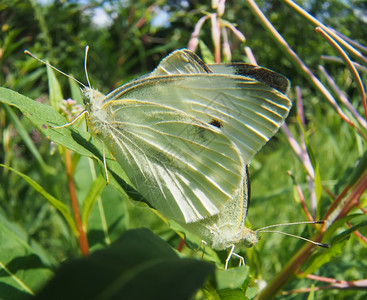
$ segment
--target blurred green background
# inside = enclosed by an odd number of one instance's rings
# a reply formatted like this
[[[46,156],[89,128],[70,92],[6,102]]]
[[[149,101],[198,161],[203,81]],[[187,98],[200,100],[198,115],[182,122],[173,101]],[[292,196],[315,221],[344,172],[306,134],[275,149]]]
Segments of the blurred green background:
[[[46,68],[23,53],[25,48],[85,83],[84,62],[84,47],[89,44],[88,71],[93,86],[105,94],[130,80],[153,70],[164,56],[176,49],[187,47],[191,34],[204,11],[213,12],[210,1],[24,1],[2,0],[0,4],[0,85],[42,102],[48,102],[48,85]],[[267,67],[287,76],[293,82],[290,97],[295,100],[295,86],[301,86],[308,138],[319,166],[322,183],[335,194],[339,194],[351,170],[366,148],[365,143],[352,128],[345,123],[321,94],[312,87],[276,45],[269,34],[263,29],[243,1],[227,1],[223,18],[237,25],[237,29],[245,35],[247,41],[243,44],[231,32],[229,38],[233,61],[249,62],[243,51],[244,46],[250,47],[259,65]],[[307,220],[295,193],[292,179],[286,173],[290,170],[302,188],[306,199],[310,197],[304,168],[290,147],[284,134],[280,133],[261,150],[250,167],[252,194],[248,218],[253,228],[280,223]],[[68,258],[79,256],[77,241],[63,219],[41,196],[16,174],[0,169],[0,220],[18,228],[31,240],[38,244],[49,260],[56,264]],[[41,169],[38,161],[17,132],[8,111],[0,104],[0,162],[28,175],[51,194],[69,205],[67,184],[62,157],[54,146],[43,136],[17,110],[12,110],[18,117],[46,163],[57,171],[52,175]],[[314,32],[314,27],[280,1],[256,1],[268,18],[304,62],[319,76],[318,64],[322,64],[358,110],[363,113],[359,92],[348,70],[342,64],[319,59],[321,55],[336,55],[335,50]],[[179,244],[179,237],[147,207],[131,201],[108,185],[102,194],[104,209],[107,216],[108,237],[101,235],[101,206],[95,204],[89,221],[88,236],[91,247],[100,248],[114,240],[127,229],[147,226],[175,247]],[[306,0],[297,2],[312,15],[334,29],[360,43],[366,44],[367,30],[367,4],[363,1],[330,1]],[[241,253],[249,264],[254,278],[267,281],[274,277],[303,242],[275,234],[264,234],[260,243],[253,250],[241,249]],[[353,237],[341,254],[318,270],[318,275],[349,280],[367,278],[366,244]],[[88,192],[93,179],[88,176],[91,161],[81,157],[74,176],[79,200],[83,199]],[[362,292],[320,291],[320,299],[362,299]],[[198,38],[213,51],[210,22],[206,21]],[[300,137],[294,108],[287,121],[291,131]],[[322,216],[330,205],[331,199],[323,193],[317,217]],[[58,75],[65,99],[71,97],[68,79]],[[309,286],[310,280],[291,281],[287,289]],[[300,233],[300,226],[286,231],[308,237],[308,229]],[[366,80],[366,72],[361,75]]]

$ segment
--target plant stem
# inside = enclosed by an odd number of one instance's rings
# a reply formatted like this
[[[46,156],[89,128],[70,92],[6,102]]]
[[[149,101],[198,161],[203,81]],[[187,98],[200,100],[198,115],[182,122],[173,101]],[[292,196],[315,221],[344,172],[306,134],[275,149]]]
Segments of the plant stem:
[[[65,148],[65,161],[67,176],[70,195],[71,202],[74,216],[78,232],[78,239],[80,248],[83,256],[88,256],[89,252],[89,247],[87,237],[84,228],[83,229],[80,213],[75,190],[75,185],[73,179],[72,164],[72,160],[71,151]]]

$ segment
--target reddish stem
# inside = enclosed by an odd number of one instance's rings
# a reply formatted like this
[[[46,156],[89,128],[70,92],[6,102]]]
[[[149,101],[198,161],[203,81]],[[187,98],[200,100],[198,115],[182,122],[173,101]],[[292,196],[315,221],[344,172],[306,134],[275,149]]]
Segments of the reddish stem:
[[[180,252],[181,252],[185,244],[185,240],[181,238],[181,239],[177,247],[177,251]]]
[[[72,169],[72,158],[71,153],[70,151],[66,149],[65,152],[65,161],[68,184],[71,202],[74,216],[78,232],[78,239],[80,248],[83,256],[88,256],[89,252],[89,247],[87,237],[84,228],[83,229],[80,213],[75,190],[75,185],[73,180]]]

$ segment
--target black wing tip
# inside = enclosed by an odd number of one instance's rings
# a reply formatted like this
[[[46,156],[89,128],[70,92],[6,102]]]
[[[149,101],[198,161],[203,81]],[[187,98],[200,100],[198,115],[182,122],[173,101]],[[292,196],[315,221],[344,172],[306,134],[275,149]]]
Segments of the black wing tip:
[[[266,68],[248,64],[233,64],[237,75],[241,75],[250,77],[255,79],[261,82],[266,84],[284,94],[285,94],[289,91],[290,87],[290,80],[283,75],[279,73]]]

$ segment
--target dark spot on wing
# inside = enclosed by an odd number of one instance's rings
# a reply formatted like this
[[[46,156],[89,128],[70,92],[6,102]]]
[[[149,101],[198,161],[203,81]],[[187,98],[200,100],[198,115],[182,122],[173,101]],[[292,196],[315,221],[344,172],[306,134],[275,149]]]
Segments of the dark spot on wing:
[[[222,128],[223,126],[223,125],[220,120],[216,119],[213,119],[209,124],[218,128]]]
[[[290,86],[290,81],[284,76],[276,72],[266,68],[248,64],[240,63],[227,64],[231,66],[235,69],[235,74],[238,75],[248,76],[268,85],[273,88],[283,93],[287,92]]]

